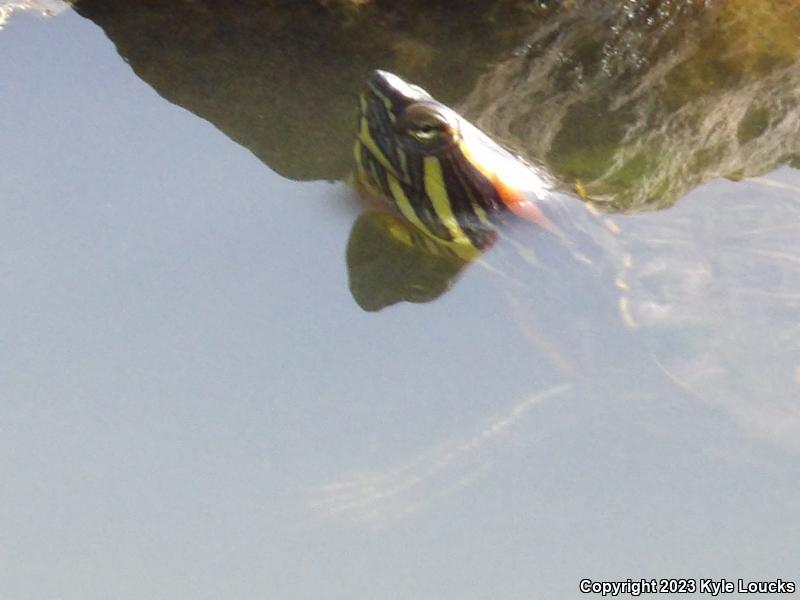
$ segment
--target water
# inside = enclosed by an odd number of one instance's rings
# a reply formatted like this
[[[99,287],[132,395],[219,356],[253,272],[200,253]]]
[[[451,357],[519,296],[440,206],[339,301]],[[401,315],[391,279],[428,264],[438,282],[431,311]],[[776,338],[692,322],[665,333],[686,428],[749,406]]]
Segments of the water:
[[[349,290],[346,244],[362,208],[337,172],[351,139],[335,140],[307,161],[289,142],[275,153],[290,157],[273,171],[265,151],[245,145],[234,114],[268,112],[268,104],[235,104],[224,112],[195,114],[164,99],[121,58],[106,31],[69,9],[51,20],[15,12],[0,34],[4,68],[0,88],[0,183],[1,395],[0,597],[18,600],[49,598],[483,598],[580,597],[577,581],[653,577],[797,578],[800,444],[797,233],[800,175],[788,166],[739,183],[717,178],[695,188],[668,211],[614,217],[624,234],[619,251],[634,254],[628,297],[636,311],[665,297],[680,300],[664,321],[630,329],[620,317],[617,291],[603,274],[539,275],[502,243],[462,271],[448,291],[429,303],[401,302],[373,313],[362,310]],[[437,96],[456,101],[477,79],[472,71],[458,74],[461,87]],[[183,88],[185,102],[220,106],[242,96],[194,97]],[[140,76],[160,72],[131,60]]]

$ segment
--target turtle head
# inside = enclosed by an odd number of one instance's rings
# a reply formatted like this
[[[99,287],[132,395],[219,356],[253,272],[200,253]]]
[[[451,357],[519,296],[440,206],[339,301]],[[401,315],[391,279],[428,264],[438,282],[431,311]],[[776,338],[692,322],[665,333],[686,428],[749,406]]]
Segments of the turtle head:
[[[494,238],[494,221],[506,208],[521,215],[530,203],[527,191],[534,190],[534,196],[547,192],[544,181],[534,169],[504,149],[450,108],[437,101],[425,90],[385,71],[374,71],[359,101],[357,138],[355,152],[359,182],[372,193],[386,198],[395,205],[403,216],[425,233],[456,248],[484,249]]]
[[[408,184],[412,178],[405,160],[409,154],[413,156],[439,156],[456,145],[460,139],[460,117],[452,110],[436,100],[422,88],[408,83],[399,77],[386,71],[376,70],[372,74],[360,99],[358,131],[358,141],[391,173]]]

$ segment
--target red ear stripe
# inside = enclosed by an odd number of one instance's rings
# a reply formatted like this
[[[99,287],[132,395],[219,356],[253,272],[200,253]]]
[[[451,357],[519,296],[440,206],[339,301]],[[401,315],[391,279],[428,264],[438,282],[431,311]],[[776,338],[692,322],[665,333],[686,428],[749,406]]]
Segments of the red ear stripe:
[[[505,206],[512,212],[519,217],[537,224],[547,230],[554,233],[559,231],[553,224],[536,205],[536,204],[519,191],[509,186],[495,173],[491,178],[492,183]]]

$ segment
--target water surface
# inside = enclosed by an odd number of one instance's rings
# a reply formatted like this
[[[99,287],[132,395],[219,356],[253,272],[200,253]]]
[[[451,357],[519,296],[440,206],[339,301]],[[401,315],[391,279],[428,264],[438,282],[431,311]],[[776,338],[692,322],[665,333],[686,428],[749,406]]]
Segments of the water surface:
[[[632,329],[619,314],[619,292],[605,272],[539,273],[503,241],[462,272],[449,291],[426,303],[399,302],[374,313],[363,310],[351,295],[345,248],[362,208],[346,183],[309,163],[310,181],[282,177],[218,122],[166,100],[123,59],[106,31],[70,9],[51,20],[17,12],[0,33],[4,69],[0,90],[0,203],[0,287],[3,311],[0,368],[0,531],[0,597],[16,600],[51,598],[490,598],[577,597],[580,578],[701,577],[797,579],[800,341],[798,330],[800,174],[788,165],[741,182],[712,177],[668,210],[613,217],[623,233],[619,253],[632,252],[629,300],[673,301],[673,311]],[[611,247],[607,260],[611,274],[620,271]]]

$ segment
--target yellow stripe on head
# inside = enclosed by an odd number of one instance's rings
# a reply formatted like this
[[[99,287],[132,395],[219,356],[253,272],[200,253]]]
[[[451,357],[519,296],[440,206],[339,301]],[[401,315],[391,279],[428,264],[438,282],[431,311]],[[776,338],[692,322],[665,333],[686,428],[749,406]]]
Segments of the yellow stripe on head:
[[[424,184],[425,190],[440,221],[447,229],[455,242],[470,244],[468,236],[464,233],[452,211],[452,207],[444,180],[440,162],[436,157],[429,156],[424,158]]]
[[[379,148],[371,135],[366,117],[362,117],[357,138],[374,157],[388,173],[398,178],[400,177],[395,168]]]
[[[388,178],[389,189],[402,215],[419,229],[429,236],[435,237],[426,226],[419,218],[413,208],[409,199],[405,193],[397,178],[388,173],[387,180]]]
[[[398,173],[396,165],[393,165],[389,159],[378,146],[373,137],[369,129],[369,122],[367,118],[368,106],[367,99],[363,93],[360,97],[361,115],[362,115],[359,128],[358,137],[366,147],[376,158],[385,169],[396,176],[399,179],[406,182],[410,181],[407,157],[404,151],[398,145],[394,145],[400,163],[399,167],[402,172]],[[391,123],[396,123],[396,117],[393,112],[392,102],[388,98],[370,86],[371,93],[380,100],[382,101],[385,106],[387,115]]]
[[[397,120],[393,112],[394,107],[392,101],[372,85],[370,85],[370,90],[374,96],[380,99],[383,103],[385,107],[390,120],[393,123]]]
[[[388,234],[398,242],[410,248],[414,248],[439,257],[450,259],[472,260],[475,256],[463,250],[461,255],[452,247],[443,241],[426,235],[419,229],[406,221],[396,217],[386,223],[385,227]]]
[[[357,182],[361,185],[363,189],[371,194],[378,196],[382,193],[378,186],[376,174],[374,172],[374,163],[365,164],[363,160],[363,153],[366,151],[359,140],[356,140],[354,147],[354,153],[356,165],[356,176]]]
[[[462,232],[462,237],[454,238],[452,241],[444,240],[432,233],[429,229],[419,218],[413,208],[409,199],[397,179],[390,175],[388,178],[389,187],[396,204],[402,215],[418,229],[439,246],[447,247],[453,254],[462,259],[469,261],[473,260],[479,256],[480,252]]]

